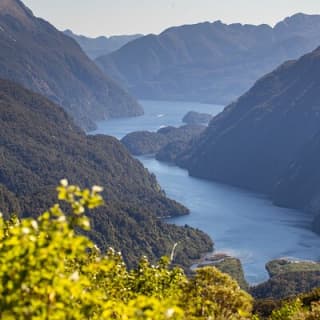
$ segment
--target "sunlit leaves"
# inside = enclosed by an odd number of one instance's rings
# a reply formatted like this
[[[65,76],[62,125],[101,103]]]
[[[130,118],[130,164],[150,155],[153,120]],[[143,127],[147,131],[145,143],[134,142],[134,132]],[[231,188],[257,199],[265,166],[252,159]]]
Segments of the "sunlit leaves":
[[[116,252],[111,248],[103,254],[87,237],[77,234],[74,227],[87,230],[91,227],[85,213],[86,209],[95,208],[103,203],[100,193],[102,189],[96,186],[91,189],[82,190],[76,186],[70,185],[63,179],[58,189],[58,199],[65,202],[71,207],[71,214],[65,215],[59,204],[55,205],[36,219],[25,219],[19,220],[15,217],[8,221],[0,217],[0,319],[118,319],[125,320],[136,319],[140,320],[191,319],[249,319],[251,310],[251,298],[238,287],[237,283],[213,268],[200,269],[194,278],[188,279],[181,268],[170,268],[169,258],[163,258],[154,266],[144,256],[136,270],[128,270],[124,263],[120,252]]]
[[[58,195],[58,199],[65,201],[71,205],[74,214],[82,214],[85,212],[85,208],[93,209],[102,205],[104,200],[100,194],[103,190],[103,188],[98,186],[94,186],[91,190],[87,189],[82,190],[77,186],[73,185],[69,185],[67,179],[61,180],[61,186],[57,187]]]

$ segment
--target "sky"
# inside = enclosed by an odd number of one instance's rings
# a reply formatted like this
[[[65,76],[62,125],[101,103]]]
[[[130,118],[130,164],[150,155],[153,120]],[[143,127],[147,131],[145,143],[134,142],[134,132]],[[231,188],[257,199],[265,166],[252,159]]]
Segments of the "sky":
[[[236,22],[256,24],[266,23],[272,25],[286,17],[298,12],[314,14],[320,14],[320,0],[22,0],[36,15],[44,18],[61,30],[70,29],[76,33],[91,36],[144,33],[143,34],[153,33],[157,34],[169,27],[174,26],[209,21],[221,20],[226,23],[232,23]]]

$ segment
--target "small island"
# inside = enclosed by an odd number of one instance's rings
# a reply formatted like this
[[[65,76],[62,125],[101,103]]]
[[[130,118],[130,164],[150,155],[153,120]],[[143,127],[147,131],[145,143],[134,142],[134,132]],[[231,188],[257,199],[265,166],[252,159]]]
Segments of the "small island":
[[[182,121],[187,124],[192,125],[208,125],[211,120],[212,120],[213,116],[209,114],[205,113],[201,113],[193,111],[190,111],[184,116]]]

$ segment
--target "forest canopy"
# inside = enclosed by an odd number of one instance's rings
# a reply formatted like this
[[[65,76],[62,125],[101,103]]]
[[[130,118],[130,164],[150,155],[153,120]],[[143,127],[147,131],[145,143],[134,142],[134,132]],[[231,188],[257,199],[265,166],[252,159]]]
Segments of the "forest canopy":
[[[193,277],[188,279],[181,268],[171,267],[169,258],[164,257],[154,266],[144,256],[136,269],[127,269],[120,253],[111,248],[105,253],[100,251],[93,242],[79,231],[89,231],[90,223],[85,211],[103,205],[102,188],[97,186],[82,190],[76,186],[68,184],[67,180],[62,180],[57,190],[60,203],[55,205],[37,218],[18,219],[14,215],[9,221],[0,216],[0,319],[156,319],[259,319],[252,312],[253,299],[249,294],[241,290],[236,282],[213,267],[200,268]],[[319,312],[319,305],[312,304],[307,310],[298,300],[291,306],[285,306],[272,314],[271,319],[304,319],[293,316]],[[318,319],[310,317],[305,319]]]

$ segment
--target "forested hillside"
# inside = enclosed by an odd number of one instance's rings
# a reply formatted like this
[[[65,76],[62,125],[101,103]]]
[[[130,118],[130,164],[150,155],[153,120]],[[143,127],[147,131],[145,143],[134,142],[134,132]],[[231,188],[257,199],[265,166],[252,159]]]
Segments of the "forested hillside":
[[[0,0],[0,78],[9,79],[45,96],[62,106],[80,125],[88,129],[94,127],[94,121],[112,117],[129,116],[135,116],[143,113],[142,109],[135,100],[109,78],[100,71],[81,49],[79,45],[69,37],[65,35],[43,19],[36,18],[30,10],[19,0]]]
[[[208,236],[187,226],[182,228],[164,223],[159,218],[189,213],[185,207],[165,197],[156,180],[138,161],[133,159],[119,141],[114,138],[105,136],[88,136],[72,123],[68,115],[60,108],[41,96],[33,93],[13,83],[2,80],[0,84],[0,210],[6,215],[16,212],[24,216],[40,214],[54,202],[55,194],[55,187],[60,179],[65,178],[84,187],[97,184],[105,188],[105,206],[91,214],[93,230],[90,235],[99,246],[105,248],[111,246],[122,251],[126,261],[131,265],[142,255],[147,255],[152,259],[170,253],[174,244],[179,241],[176,256],[176,261],[188,266],[191,258],[198,258],[200,254],[212,249],[212,243]]]
[[[319,209],[319,180],[316,167],[318,156],[317,146],[320,127],[320,113],[319,96],[320,79],[319,75],[320,65],[320,48],[294,61],[287,62],[262,78],[245,94],[234,103],[229,105],[224,111],[212,120],[208,128],[194,146],[180,157],[180,164],[186,166],[192,175],[204,178],[216,180],[272,195],[278,204],[304,209],[313,204]]]

